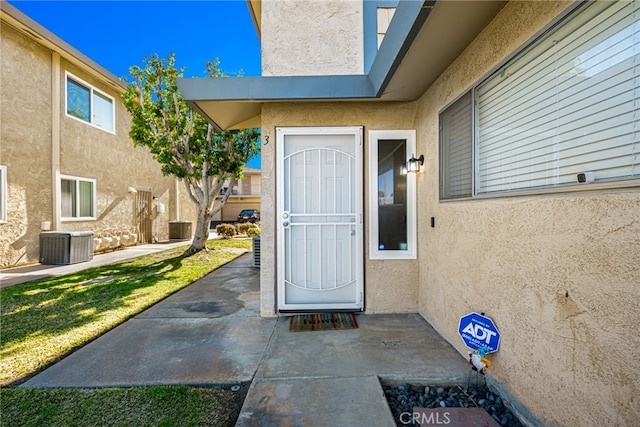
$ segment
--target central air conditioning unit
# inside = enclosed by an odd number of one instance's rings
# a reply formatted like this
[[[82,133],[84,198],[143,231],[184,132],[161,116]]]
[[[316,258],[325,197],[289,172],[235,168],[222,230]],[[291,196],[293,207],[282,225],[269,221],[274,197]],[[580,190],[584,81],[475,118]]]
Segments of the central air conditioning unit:
[[[46,232],[39,235],[40,256],[39,260],[41,264],[64,265],[88,261],[93,259],[93,232]]]

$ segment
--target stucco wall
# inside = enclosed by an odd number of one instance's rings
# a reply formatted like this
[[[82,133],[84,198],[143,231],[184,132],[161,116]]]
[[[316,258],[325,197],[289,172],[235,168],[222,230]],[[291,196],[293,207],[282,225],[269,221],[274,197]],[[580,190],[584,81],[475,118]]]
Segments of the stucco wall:
[[[128,135],[132,120],[120,101],[120,95],[81,70],[64,61],[61,67],[95,87],[99,88],[115,98],[116,112],[115,135],[64,115],[64,95],[61,99],[63,115],[61,122],[60,174],[96,179],[97,205],[97,221],[66,221],[61,224],[61,229],[66,231],[87,229],[97,232],[105,230],[129,230],[135,227],[133,209],[133,195],[127,191],[128,186],[150,190],[153,196],[160,197],[153,204],[152,216],[154,220],[152,234],[157,236],[158,240],[168,240],[168,221],[176,216],[172,202],[171,193],[175,193],[174,178],[161,176],[159,165],[151,156],[146,147],[134,147]],[[163,203],[166,209],[164,213],[157,212],[157,203]],[[62,72],[61,84],[64,88],[65,76]]]
[[[187,199],[182,183],[176,188],[174,178],[162,176],[158,163],[154,161],[146,148],[135,148],[128,136],[131,118],[120,101],[119,91],[84,70],[60,58],[59,93],[59,155],[54,159],[52,148],[55,144],[52,103],[56,96],[52,83],[53,53],[28,37],[3,24],[1,37],[2,59],[0,63],[0,101],[1,115],[0,138],[0,164],[7,166],[8,185],[7,206],[7,223],[0,225],[0,267],[39,261],[39,237],[42,221],[51,222],[51,231],[92,231],[96,234],[116,234],[133,228],[133,195],[127,191],[128,186],[146,188],[159,198],[153,202],[153,221],[152,232],[158,240],[168,240],[168,220],[195,220],[195,210]],[[65,115],[65,70],[115,98],[116,112],[115,134],[107,132]],[[53,196],[57,183],[53,177],[58,161],[60,174],[96,179],[96,221],[64,221],[57,223],[53,206]],[[167,207],[164,213],[157,212],[157,205],[161,202]],[[176,194],[180,201],[176,204]]]
[[[363,74],[363,27],[362,2],[350,0],[311,1],[301,0],[262,0],[262,42],[261,55],[263,76],[288,75],[312,75]]]
[[[277,152],[275,126],[364,126],[363,136],[364,188],[364,206],[368,205],[368,168],[368,130],[381,129],[412,129],[415,118],[415,103],[342,103],[338,104],[320,103],[295,104],[291,103],[279,103],[277,104],[265,104],[262,109],[262,125],[263,139],[269,137],[269,144],[263,144],[262,153],[261,262],[261,312],[263,316],[275,316],[276,249],[275,244],[275,215],[277,191],[275,166]],[[367,313],[413,312],[417,310],[417,293],[416,282],[418,278],[417,260],[379,260],[373,261],[368,259],[368,232],[369,216],[365,210],[364,236],[365,244],[365,308]]]
[[[7,198],[7,222],[0,225],[0,266],[37,258],[38,235],[41,221],[50,219],[51,185],[52,179],[50,169],[41,166],[51,164],[51,53],[2,23],[0,27],[0,48],[2,55],[0,62],[0,164],[7,165],[8,191]]]
[[[234,198],[230,197],[225,205],[221,211],[221,221],[235,223],[238,215],[242,210],[247,209],[256,209],[260,210],[260,197],[250,197]]]
[[[459,317],[472,311],[484,312],[494,320],[503,335],[499,352],[490,356],[493,363],[489,372],[505,391],[519,400],[545,425],[636,425],[640,416],[640,402],[635,369],[640,346],[638,301],[640,296],[640,191],[636,189],[552,194],[535,196],[444,202],[438,202],[438,112],[533,36],[566,8],[570,3],[538,2],[513,2],[508,4],[493,21],[419,101],[418,120],[418,152],[426,154],[425,173],[418,176],[419,212],[425,217],[419,218],[420,296],[419,308],[424,317],[463,354],[467,352],[457,333]],[[435,229],[425,225],[429,216],[435,216]]]

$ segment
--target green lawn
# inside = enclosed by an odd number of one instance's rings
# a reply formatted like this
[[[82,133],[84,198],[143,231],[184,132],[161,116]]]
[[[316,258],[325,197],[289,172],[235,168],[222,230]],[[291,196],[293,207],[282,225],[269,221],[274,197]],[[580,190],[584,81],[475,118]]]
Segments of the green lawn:
[[[180,386],[154,386],[149,387],[88,389],[2,389],[0,401],[0,424],[8,426],[58,427],[125,426],[225,426],[234,426],[243,397],[243,392],[234,393],[229,390]]]
[[[251,239],[211,240],[207,245],[210,250],[186,258],[181,255],[187,247],[174,249],[128,261],[92,268],[68,275],[34,281],[0,289],[0,387],[19,383],[81,346],[206,274],[249,250],[251,246]],[[3,408],[6,390],[2,390]]]

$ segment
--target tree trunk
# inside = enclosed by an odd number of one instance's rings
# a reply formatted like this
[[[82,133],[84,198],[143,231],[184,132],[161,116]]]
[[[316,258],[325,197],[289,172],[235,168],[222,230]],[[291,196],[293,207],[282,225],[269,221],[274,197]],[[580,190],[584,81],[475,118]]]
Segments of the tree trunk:
[[[211,215],[207,215],[203,209],[198,209],[197,222],[195,228],[193,239],[190,247],[185,251],[185,255],[188,256],[194,255],[204,249],[209,236],[209,230],[210,224],[212,217]]]

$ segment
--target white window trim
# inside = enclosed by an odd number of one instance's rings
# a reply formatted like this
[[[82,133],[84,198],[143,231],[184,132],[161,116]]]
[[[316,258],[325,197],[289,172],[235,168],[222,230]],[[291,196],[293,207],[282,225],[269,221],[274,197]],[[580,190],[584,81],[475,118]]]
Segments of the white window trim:
[[[7,191],[8,187],[7,180],[8,182],[7,173],[7,165],[0,165],[0,223],[7,223]]]
[[[67,71],[65,75],[65,115],[70,118],[112,134],[115,134],[116,130],[115,99],[115,98],[104,92],[96,88],[82,79]],[[94,124],[92,116],[90,121],[88,122],[72,115],[68,114],[68,83],[69,79],[73,80],[90,90],[90,95],[91,111],[93,111],[94,91],[102,96],[111,100],[112,109],[111,113],[113,124],[113,129],[108,129]]]
[[[63,179],[76,181],[76,186],[79,181],[89,182],[92,184],[93,196],[93,204],[92,209],[94,216],[88,217],[65,217],[61,215],[61,222],[94,221],[97,219],[96,214],[97,202],[96,204],[97,194],[97,187],[95,179],[81,177],[69,175],[60,174],[57,183],[57,191],[60,196],[62,193],[61,182]],[[78,188],[76,192],[78,198],[80,193],[79,194]],[[62,199],[61,197],[58,198],[60,205]],[[79,206],[79,199],[77,202],[77,206]]]
[[[395,140],[402,139],[406,140],[406,159],[410,158],[416,152],[416,130],[369,130],[369,259],[376,260],[389,260],[416,259],[417,252],[416,189],[416,173],[407,173],[407,194],[407,250],[380,250],[378,229],[379,225],[378,210],[378,140]]]

